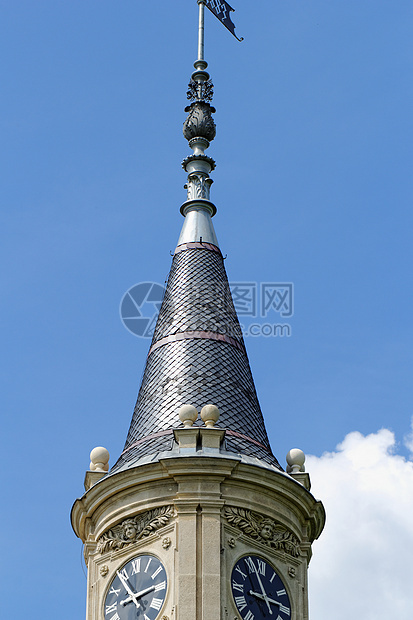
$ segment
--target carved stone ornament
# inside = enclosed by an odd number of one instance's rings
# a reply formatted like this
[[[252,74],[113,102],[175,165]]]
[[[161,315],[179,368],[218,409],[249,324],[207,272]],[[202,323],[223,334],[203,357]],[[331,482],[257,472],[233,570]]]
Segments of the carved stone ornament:
[[[239,529],[248,536],[270,547],[284,552],[294,557],[298,557],[300,553],[300,542],[294,534],[273,520],[252,511],[235,507],[225,507],[224,511],[225,517],[229,524]]]
[[[215,110],[208,102],[196,101],[189,106],[185,108],[185,111],[190,113],[184,123],[183,132],[185,137],[188,141],[196,137],[202,137],[206,139],[210,142],[216,137],[216,126],[211,114],[215,112]]]
[[[154,509],[123,521],[101,536],[98,541],[97,548],[98,552],[103,553],[112,550],[118,550],[139,540],[149,535],[167,524],[170,519],[174,516],[174,510],[172,506],[166,506],[160,508]]]

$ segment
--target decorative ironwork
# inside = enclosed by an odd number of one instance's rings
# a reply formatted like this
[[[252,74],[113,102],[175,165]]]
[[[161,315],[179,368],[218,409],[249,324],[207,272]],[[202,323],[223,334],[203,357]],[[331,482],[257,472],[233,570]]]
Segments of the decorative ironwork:
[[[205,155],[195,155],[194,154],[187,156],[182,162],[182,167],[186,170],[187,165],[192,162],[195,161],[204,161],[208,163],[211,167],[211,171],[215,170],[216,165],[214,160],[210,157],[204,154]]]
[[[102,554],[108,551],[121,549],[126,546],[132,544],[156,531],[167,524],[170,519],[174,516],[174,510],[172,506],[167,506],[155,509],[125,520],[111,529],[100,537],[97,547],[98,552]]]
[[[188,85],[187,98],[192,101],[199,101],[212,102],[214,93],[214,87],[211,79],[204,82],[198,82],[193,79],[192,78]]]
[[[290,531],[280,524],[269,518],[263,516],[255,512],[241,508],[227,506],[224,510],[225,517],[229,524],[239,529],[248,536],[272,548],[280,550],[294,557],[298,557],[300,553],[300,543],[296,536]]]
[[[196,137],[200,137],[204,138],[210,142],[216,137],[216,126],[212,116],[215,110],[210,104],[203,101],[195,101],[184,110],[189,113],[187,118],[184,123],[183,132],[185,137],[188,141]]]
[[[213,182],[207,175],[199,173],[191,173],[188,178],[188,182],[185,186],[185,189],[187,189],[187,200],[203,199],[210,200],[210,188]]]

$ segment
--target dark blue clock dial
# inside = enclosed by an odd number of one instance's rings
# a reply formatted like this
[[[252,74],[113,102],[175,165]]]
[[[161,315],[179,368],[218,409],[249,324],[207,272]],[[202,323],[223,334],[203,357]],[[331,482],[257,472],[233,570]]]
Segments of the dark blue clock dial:
[[[140,555],[130,560],[117,571],[109,586],[104,605],[104,620],[155,620],[158,616],[165,600],[167,589],[167,577],[165,568],[157,557],[150,555]]]
[[[291,607],[290,600],[282,580],[275,569],[266,560],[254,555],[249,555],[239,559],[232,570],[231,583],[232,593],[237,610],[243,620],[261,620],[265,619],[278,620],[291,620]]]

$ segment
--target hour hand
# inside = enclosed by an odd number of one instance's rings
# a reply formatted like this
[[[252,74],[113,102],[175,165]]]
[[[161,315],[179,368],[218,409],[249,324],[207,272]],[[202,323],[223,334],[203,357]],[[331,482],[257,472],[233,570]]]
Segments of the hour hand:
[[[251,590],[250,589],[249,594],[258,598],[262,600],[268,601],[270,603],[275,605],[282,606],[282,603],[276,601],[268,596],[265,596],[259,593],[258,593]]]
[[[154,590],[155,586],[154,585],[147,588],[132,595],[132,594],[124,600],[120,602],[120,606],[124,606],[133,600],[134,600],[136,605],[136,599],[137,599]],[[138,605],[139,607],[139,602]]]

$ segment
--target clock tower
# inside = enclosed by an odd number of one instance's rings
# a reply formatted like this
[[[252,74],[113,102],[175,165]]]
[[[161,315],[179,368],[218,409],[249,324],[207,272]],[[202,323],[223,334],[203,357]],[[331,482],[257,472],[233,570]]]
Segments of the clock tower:
[[[325,519],[324,506],[311,495],[309,476],[304,470],[304,454],[299,450],[290,450],[285,472],[271,450],[251,372],[245,345],[231,296],[223,258],[211,218],[217,213],[210,194],[215,161],[205,152],[216,135],[212,104],[213,89],[203,52],[204,10],[206,0],[199,0],[199,36],[198,56],[189,86],[184,133],[192,152],[182,163],[187,175],[187,199],[181,207],[183,225],[173,257],[167,287],[150,346],[141,386],[122,454],[109,470],[109,455],[103,447],[92,450],[90,468],[85,477],[85,494],[73,504],[71,518],[75,534],[82,539],[88,570],[86,620],[309,620],[307,574],[312,542],[321,534]]]

